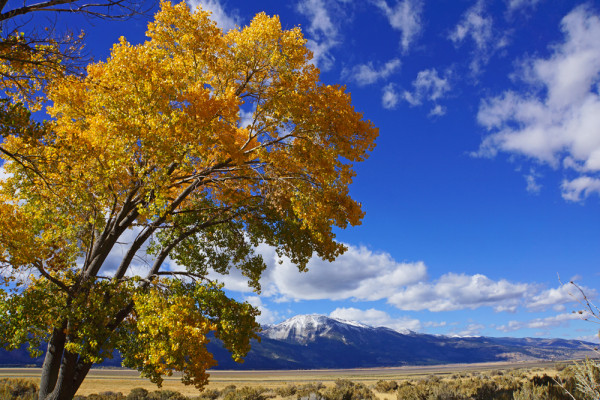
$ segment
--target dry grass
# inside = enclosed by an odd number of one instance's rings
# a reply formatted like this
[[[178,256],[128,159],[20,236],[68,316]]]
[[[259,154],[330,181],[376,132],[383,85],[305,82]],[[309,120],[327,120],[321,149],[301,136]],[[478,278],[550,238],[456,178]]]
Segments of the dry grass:
[[[220,390],[229,385],[244,386],[260,386],[270,389],[274,389],[291,384],[299,385],[314,382],[321,382],[327,386],[332,386],[336,379],[347,379],[355,382],[359,382],[372,387],[378,380],[394,380],[399,381],[424,378],[435,375],[445,379],[457,374],[492,375],[500,371],[504,374],[508,372],[522,374],[528,377],[538,374],[548,373],[550,375],[556,374],[553,362],[536,362],[534,363],[498,363],[470,364],[435,366],[340,370],[267,371],[212,371],[208,388]],[[140,378],[137,371],[122,369],[94,369],[89,374],[77,394],[86,395],[108,391],[128,394],[133,388],[142,387],[149,391],[157,390],[157,386],[144,379]],[[39,379],[40,369],[33,368],[9,369],[0,369],[0,377]],[[182,384],[177,376],[165,378],[162,388],[176,391],[188,396],[198,395],[197,389]],[[380,400],[395,400],[395,395],[375,392]]]

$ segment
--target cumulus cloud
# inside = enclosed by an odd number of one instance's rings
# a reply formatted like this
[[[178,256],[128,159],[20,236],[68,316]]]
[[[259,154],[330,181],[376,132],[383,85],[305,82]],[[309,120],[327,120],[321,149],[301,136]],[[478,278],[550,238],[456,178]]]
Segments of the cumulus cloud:
[[[337,24],[332,20],[331,15],[324,1],[322,0],[300,0],[297,5],[297,11],[308,18],[310,22],[308,30],[310,34],[307,44],[308,48],[313,52],[313,63],[323,70],[329,70],[333,65],[335,59],[331,53],[331,49],[339,44],[339,30]]]
[[[387,78],[399,69],[401,65],[400,59],[394,58],[378,68],[374,66],[372,62],[355,66],[350,69],[344,69],[341,76],[345,79],[349,79],[355,81],[360,86],[365,86]]]
[[[390,83],[383,88],[382,99],[382,106],[387,109],[392,109],[396,107],[400,100],[404,100],[412,106],[419,106],[424,104],[425,102],[432,103],[432,108],[429,113],[429,116],[440,116],[445,114],[446,108],[436,103],[441,99],[451,90],[450,77],[450,73],[448,70],[442,78],[435,68],[420,71],[415,79],[412,83],[413,88],[412,91],[407,91],[399,92],[396,84]]]
[[[307,300],[329,300],[384,301],[400,310],[411,311],[427,310],[434,312],[451,311],[489,307],[497,312],[515,312],[519,307],[537,311],[548,309],[562,310],[565,304],[578,301],[569,294],[567,284],[555,289],[544,289],[541,285],[504,280],[493,280],[481,274],[474,275],[447,273],[434,280],[429,279],[426,265],[422,262],[398,262],[388,253],[374,252],[364,247],[348,246],[348,251],[330,264],[315,257],[310,260],[307,273],[302,273],[286,258],[280,260],[273,248],[262,244],[258,249],[268,266],[261,279],[262,295],[276,302]],[[227,289],[245,293],[253,291],[247,284],[247,279],[237,270],[233,269],[227,276],[212,274],[208,278],[223,282]],[[384,315],[371,310],[368,318],[385,320]],[[596,291],[583,287],[589,298],[596,297]],[[367,323],[367,314],[360,314],[362,319],[354,318]],[[344,312],[359,312],[354,309]],[[571,291],[577,290],[572,286]]]
[[[430,111],[428,115],[428,116],[432,117],[436,116],[440,116],[445,115],[446,111],[446,108],[438,104],[439,105],[435,105]]]
[[[481,72],[481,68],[487,63],[495,51],[506,45],[506,39],[497,34],[494,30],[493,25],[493,18],[485,12],[484,1],[480,0],[465,12],[460,21],[448,37],[457,47],[468,41],[472,42],[474,48],[472,58],[470,65],[470,69],[473,74],[477,74]]]
[[[444,275],[434,282],[420,282],[400,290],[388,298],[388,302],[400,309],[416,311],[424,310],[437,311],[450,311],[464,309],[474,309],[484,306],[490,306],[496,311],[515,311],[522,300],[531,289],[530,285],[525,283],[512,283],[506,280],[494,281],[481,274],[471,275],[449,273]]]
[[[563,180],[561,186],[562,192],[562,196],[565,200],[570,201],[577,202],[589,196],[594,193],[600,195],[600,179],[587,176],[581,176],[570,180]]]
[[[386,109],[394,109],[397,105],[400,99],[400,95],[398,92],[394,83],[390,83],[383,88],[382,99],[382,106]]]
[[[273,324],[281,320],[282,316],[280,313],[271,310],[263,303],[262,299],[258,296],[249,296],[243,299],[260,311],[260,315],[256,319],[258,323],[262,325]]]
[[[437,70],[435,68],[431,69],[420,71],[412,84],[414,88],[412,92],[404,91],[403,98],[412,106],[417,106],[423,104],[424,101],[429,101],[434,103],[445,95],[451,88],[448,77],[440,77]],[[432,115],[442,115],[446,112],[443,107],[436,104],[429,114]]]
[[[360,322],[375,327],[379,327],[381,326],[390,328],[399,332],[417,331],[421,330],[422,326],[421,322],[416,319],[406,317],[400,318],[393,318],[386,312],[372,308],[365,310],[350,307],[348,308],[337,308],[330,313],[330,317]]]
[[[423,5],[422,0],[409,0],[399,1],[394,7],[390,7],[386,0],[373,0],[373,2],[384,14],[393,28],[401,32],[401,46],[404,52],[408,51],[410,47],[422,29],[421,16]]]
[[[509,90],[496,97],[483,100],[478,111],[478,122],[491,133],[484,139],[475,155],[493,157],[500,151],[523,156],[528,159],[547,164],[556,169],[561,168],[576,177],[562,182],[563,197],[567,200],[578,201],[594,193],[600,193],[600,181],[598,176],[600,172],[600,42],[595,38],[600,37],[600,18],[584,6],[579,6],[563,18],[561,25],[566,40],[552,48],[553,52],[549,58],[535,58],[522,63],[518,76],[529,87],[521,93]]]
[[[288,298],[305,300],[316,299],[327,299],[336,300],[347,299],[378,300],[390,297],[399,288],[421,281],[426,277],[426,265],[422,262],[409,263],[396,261],[387,253],[376,253],[364,247],[358,247],[350,246],[347,252],[337,258],[335,262],[331,263],[313,257],[309,263],[309,273],[299,273],[296,267],[289,260],[285,259],[269,272],[266,280],[277,287],[277,291]]]
[[[558,311],[562,311],[565,307],[564,304],[576,302],[582,302],[585,300],[581,292],[582,290],[588,298],[594,298],[597,294],[595,290],[584,286],[580,287],[581,291],[571,283],[566,283],[557,288],[553,288],[545,290],[531,297],[527,305],[528,308],[532,310],[543,310],[551,307]]]
[[[114,246],[110,252],[102,266],[100,275],[105,275],[112,276],[116,271],[131,245],[139,234],[141,233],[141,228],[127,229],[120,237],[118,241]],[[150,271],[154,258],[146,253],[147,245],[143,245],[138,251],[132,261],[126,275],[129,276],[140,276],[145,277]],[[80,263],[84,263],[82,259]],[[169,259],[165,262],[168,263]]]
[[[534,311],[541,311],[551,308],[562,311],[566,304],[582,300],[579,290],[570,283],[557,288],[545,289],[539,285],[507,281],[503,279],[496,281],[480,274],[473,275],[448,273],[435,280],[429,280],[426,265],[422,262],[397,262],[389,253],[372,251],[365,247],[348,246],[348,251],[331,263],[313,257],[308,264],[309,272],[302,273],[286,258],[280,258],[271,246],[260,244],[256,250],[265,260],[267,267],[261,279],[262,295],[276,303],[305,300],[327,300],[384,301],[400,310],[411,311],[427,310],[432,312],[451,311],[489,307],[498,312],[514,312],[519,306]],[[261,310],[261,323],[274,323],[282,316],[270,310],[257,296],[253,295],[247,279],[239,270],[233,268],[225,276],[210,271],[208,279],[225,283],[225,289],[246,294],[246,300]],[[363,310],[352,308],[341,308],[336,311],[336,317],[356,320],[372,325],[387,326],[397,330],[408,329],[416,330],[422,327],[418,321],[408,318],[393,318],[384,312],[373,309]],[[114,273],[132,242],[139,233],[139,229],[126,231],[108,256],[101,273],[108,275]],[[144,246],[136,255],[128,272],[129,276],[136,275],[145,276],[154,260],[146,254]],[[181,271],[184,267],[177,265],[172,259],[167,259],[162,270]],[[590,300],[598,295],[593,289],[581,286]]]
[[[348,251],[339,257],[332,263],[313,257],[308,264],[309,271],[304,273],[299,272],[296,266],[287,258],[279,258],[273,248],[262,244],[257,250],[263,257],[268,267],[261,279],[262,293],[279,301],[328,299],[333,300],[351,299],[370,300],[379,300],[391,296],[398,288],[418,282],[426,278],[426,267],[423,262],[405,263],[397,262],[387,253],[374,252],[364,247],[348,246]],[[228,275],[222,276],[212,272],[208,278],[223,282],[228,289],[243,292],[253,291],[247,284],[247,280],[237,269],[232,269]]]
[[[528,328],[531,329],[545,330],[554,327],[567,326],[570,321],[575,320],[580,320],[585,319],[586,315],[575,313],[563,313],[555,316],[534,319],[529,321],[517,321],[513,320],[504,325],[499,326],[495,329],[505,332],[509,332]]]
[[[200,6],[205,10],[211,12],[212,14],[211,18],[217,23],[217,26],[226,32],[239,26],[241,19],[238,14],[231,12],[226,12],[224,7],[219,0],[186,0],[189,7],[193,10]]]

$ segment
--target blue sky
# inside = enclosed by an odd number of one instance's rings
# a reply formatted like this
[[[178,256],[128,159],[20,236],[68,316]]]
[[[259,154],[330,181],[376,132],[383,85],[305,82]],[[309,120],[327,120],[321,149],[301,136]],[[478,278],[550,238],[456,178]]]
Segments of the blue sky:
[[[363,1],[341,0],[188,0],[192,8],[201,3],[224,30],[247,24],[258,11],[280,16],[283,27],[301,26],[325,84],[343,83],[352,94],[353,104],[381,130],[376,148],[366,162],[356,166],[357,175],[350,192],[362,204],[366,214],[362,226],[336,232],[339,240],[348,245],[349,251],[332,264],[313,259],[308,273],[301,274],[285,260],[279,265],[271,248],[259,248],[269,266],[262,281],[263,291],[259,297],[247,289],[242,277],[234,273],[224,279],[231,294],[262,308],[262,323],[276,323],[297,314],[318,313],[396,329],[448,335],[533,336],[595,339],[598,326],[578,319],[571,311],[582,308],[575,300],[576,289],[567,284],[572,278],[594,299],[600,286],[600,14],[600,2],[533,0],[367,0]],[[143,40],[147,21],[142,18],[121,22],[69,20],[72,26],[86,29],[87,52],[96,59],[106,59],[111,45],[123,34],[133,43]]]

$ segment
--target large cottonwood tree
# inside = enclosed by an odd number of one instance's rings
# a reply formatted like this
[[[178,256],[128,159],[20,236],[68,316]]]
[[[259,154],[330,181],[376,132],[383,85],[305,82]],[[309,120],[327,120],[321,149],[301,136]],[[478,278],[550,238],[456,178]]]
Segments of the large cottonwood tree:
[[[140,370],[143,375],[160,384],[163,375],[182,370],[184,382],[200,388],[207,383],[206,370],[216,363],[205,346],[211,332],[225,344],[236,360],[244,356],[259,327],[255,321],[257,309],[227,297],[221,285],[208,279],[208,273],[227,274],[232,267],[240,270],[257,291],[265,263],[254,247],[266,243],[304,269],[313,254],[330,261],[344,251],[331,229],[360,223],[363,214],[359,204],[349,196],[348,187],[354,175],[353,163],[364,160],[374,145],[377,129],[351,106],[350,95],[341,87],[322,84],[300,29],[282,30],[279,19],[259,13],[247,27],[223,33],[202,9],[191,12],[184,3],[175,6],[165,2],[149,27],[146,42],[135,46],[123,39],[113,47],[109,60],[89,65],[84,78],[62,73],[49,76],[44,94],[52,106],[47,109],[50,119],[41,125],[24,118],[23,128],[5,132],[2,148],[5,153],[4,178],[0,185],[0,261],[7,286],[0,296],[0,340],[5,347],[15,348],[27,342],[33,352],[47,342],[39,399],[72,399],[92,365],[101,362],[118,349],[126,366]],[[133,268],[141,252],[151,256],[145,273]],[[122,253],[114,253],[125,236],[132,237]]]

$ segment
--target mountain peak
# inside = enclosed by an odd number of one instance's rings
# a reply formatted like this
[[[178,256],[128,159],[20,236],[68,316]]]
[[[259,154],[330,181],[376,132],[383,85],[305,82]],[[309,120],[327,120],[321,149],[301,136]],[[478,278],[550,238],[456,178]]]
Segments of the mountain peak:
[[[374,328],[356,321],[350,321],[318,314],[309,314],[307,315],[297,315],[276,325],[269,326],[263,331],[262,335],[271,339],[302,343],[312,342],[319,338],[327,338],[340,337],[343,341],[346,334],[353,330],[355,331],[370,330]]]

